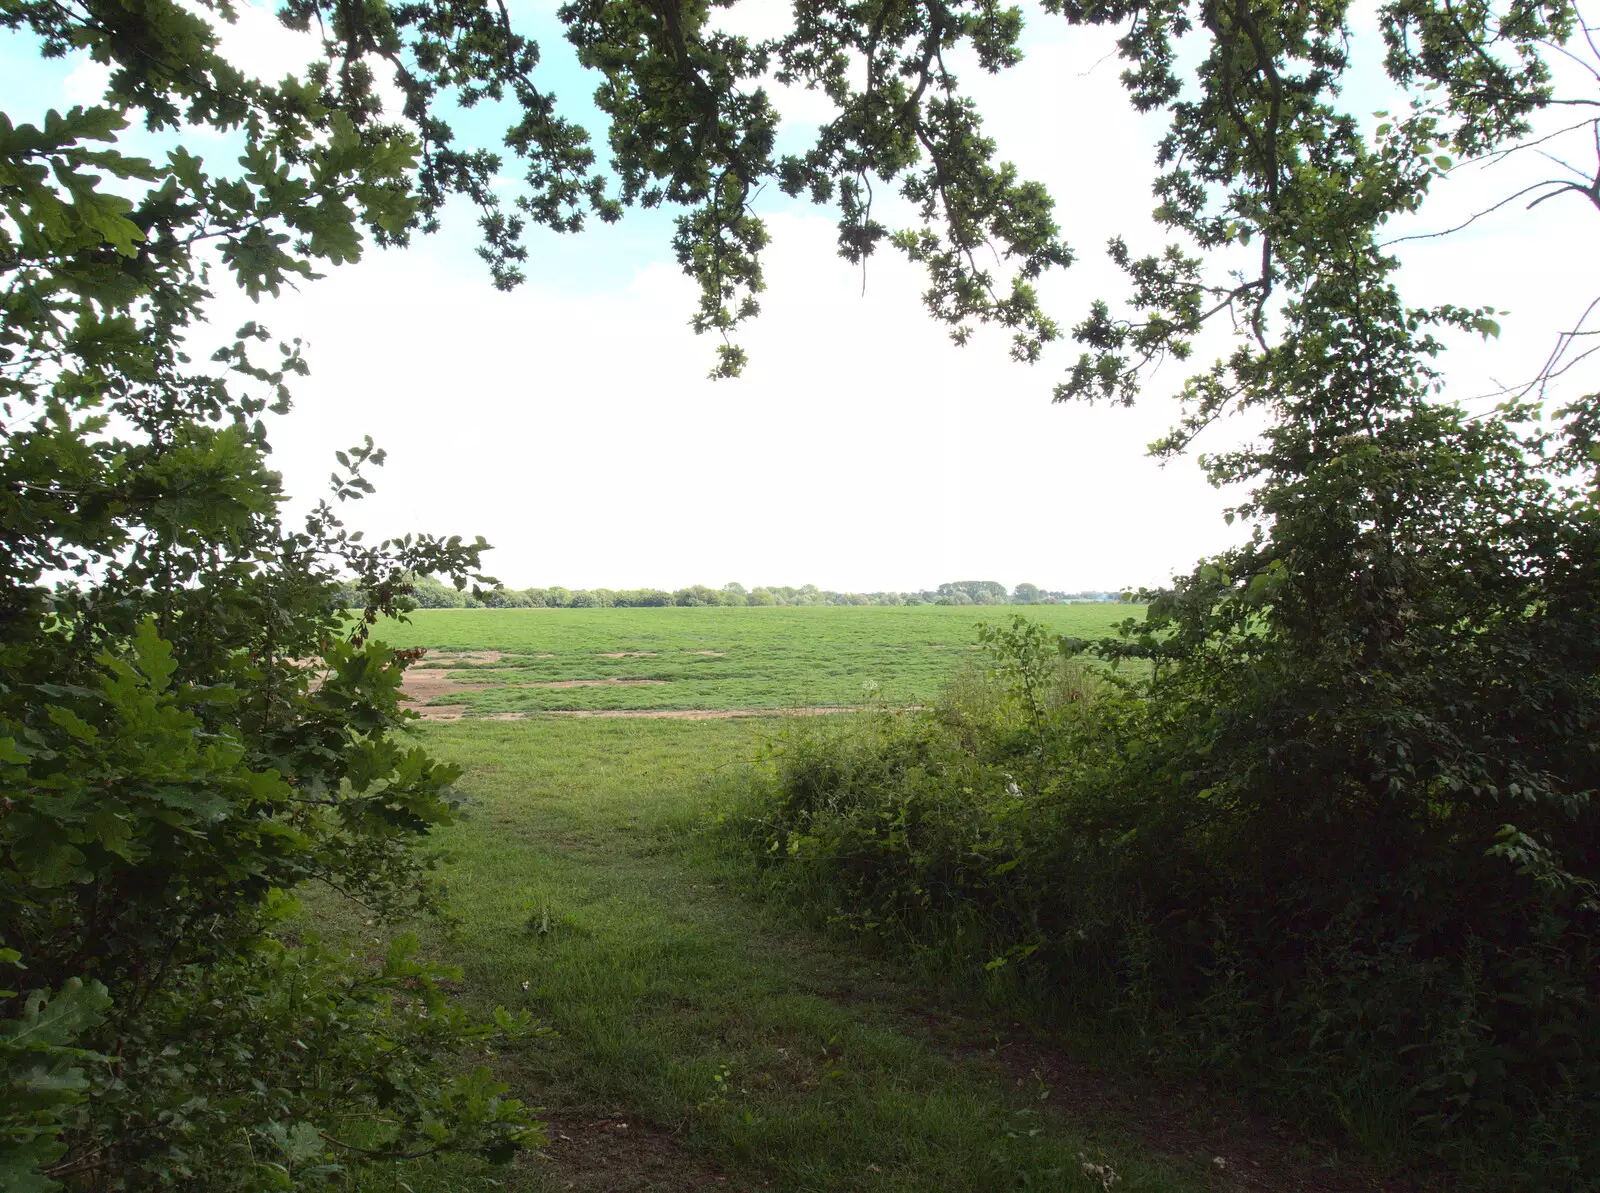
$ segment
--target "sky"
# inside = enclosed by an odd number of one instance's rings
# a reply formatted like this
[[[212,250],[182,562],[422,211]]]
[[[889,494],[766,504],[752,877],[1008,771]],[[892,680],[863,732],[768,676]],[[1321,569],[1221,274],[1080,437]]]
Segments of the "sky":
[[[534,233],[526,285],[507,295],[490,287],[470,211],[450,209],[442,233],[362,260],[260,305],[220,292],[210,315],[219,333],[251,318],[304,343],[313,373],[295,386],[295,411],[273,425],[274,463],[301,507],[322,492],[335,451],[371,435],[389,454],[374,497],[345,511],[372,536],[418,531],[485,536],[494,546],[487,569],[510,586],[612,587],[808,583],[843,591],[915,590],[962,578],[1074,591],[1160,584],[1241,536],[1221,515],[1240,495],[1210,488],[1192,458],[1161,466],[1143,450],[1172,423],[1182,370],[1168,364],[1135,409],[1052,404],[1049,395],[1078,350],[1060,343],[1032,368],[1009,361],[1002,336],[981,334],[961,349],[921,309],[921,275],[886,250],[862,272],[836,257],[832,218],[769,188],[754,200],[772,232],[762,316],[738,337],[752,361],[739,380],[709,381],[715,343],[688,330],[697,292],[670,257],[670,216],[652,211],[571,237]],[[1041,286],[1049,310],[1070,326],[1095,299],[1121,290],[1102,248],[1117,233],[1143,251],[1165,243],[1148,217],[1159,118],[1135,115],[1123,100],[1109,38],[1033,14],[1024,65],[996,78],[961,71],[1005,157],[1050,188],[1078,262]],[[1597,255],[1592,212],[1566,199],[1542,206],[1534,219],[1514,206],[1449,239],[1403,245],[1408,298],[1509,309],[1500,340],[1463,344],[1446,359],[1453,393],[1465,398],[1530,373],[1591,297]],[[18,121],[98,97],[104,71],[83,59],[43,64],[22,37],[0,34],[0,105]],[[574,117],[590,117],[592,84],[558,36],[553,3],[525,0],[511,14],[545,49],[541,72]],[[247,2],[224,44],[247,68],[274,79],[304,63],[308,46]],[[1442,229],[1519,186],[1516,160],[1491,172],[1458,172],[1430,205],[1395,233]],[[827,113],[815,95],[779,93],[785,140],[797,146]],[[740,0],[723,24],[759,35],[783,16],[776,0]],[[1350,109],[1366,118],[1393,98],[1372,71],[1352,79]],[[1213,430],[1200,449],[1219,450],[1251,433],[1237,420]],[[493,111],[467,114],[457,128],[493,139]],[[196,152],[227,153],[225,139],[196,135]]]

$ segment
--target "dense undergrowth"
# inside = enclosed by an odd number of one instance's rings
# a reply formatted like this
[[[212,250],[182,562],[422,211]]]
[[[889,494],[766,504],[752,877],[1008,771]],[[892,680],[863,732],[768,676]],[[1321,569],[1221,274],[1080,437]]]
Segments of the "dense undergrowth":
[[[1380,739],[1354,734],[1333,702],[1306,699],[1326,679],[1309,668],[1269,670],[1270,642],[1250,635],[1252,699],[1218,703],[1218,683],[1247,674],[1213,660],[1131,681],[1084,668],[1047,634],[1021,621],[988,636],[994,667],[963,676],[926,712],[881,711],[849,725],[795,725],[718,813],[718,832],[758,859],[770,887],[831,921],[937,959],[941,968],[1048,1018],[1085,1041],[1116,1041],[1126,1063],[1211,1080],[1390,1162],[1444,1162],[1468,1187],[1590,1189],[1600,1184],[1600,1020],[1596,963],[1597,817],[1585,801],[1542,807],[1511,792],[1451,791],[1435,756],[1394,784],[1355,784]],[[1395,695],[1389,715],[1422,719],[1439,712]]]
[[[329,948],[293,927],[294,891],[305,884],[332,886],[381,919],[437,906],[423,835],[456,815],[450,785],[459,773],[397,734],[400,663],[387,647],[331,637],[343,614],[318,603],[328,590],[313,562],[291,572],[303,586],[290,598],[235,560],[169,603],[164,638],[159,613],[113,583],[34,623],[39,632],[0,634],[0,809],[0,1080],[0,1190],[15,1191],[358,1189],[386,1185],[400,1161],[463,1152],[501,1159],[539,1136],[527,1110],[470,1057],[475,1050],[525,1033],[526,1015],[469,1015],[445,997],[452,969],[420,962],[407,942],[366,957]],[[241,619],[192,617],[215,603],[228,578]],[[254,527],[258,542],[278,529],[266,520]],[[316,651],[320,670],[296,663]],[[80,645],[101,639],[98,656]],[[157,562],[187,562],[175,551]]]

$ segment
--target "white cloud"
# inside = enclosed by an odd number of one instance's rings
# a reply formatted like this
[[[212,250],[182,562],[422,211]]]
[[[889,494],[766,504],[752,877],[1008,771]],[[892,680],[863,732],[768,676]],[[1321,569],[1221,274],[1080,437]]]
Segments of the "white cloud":
[[[213,12],[201,11],[218,31],[220,52],[243,71],[267,82],[277,82],[290,73],[302,76],[308,63],[321,55],[315,31],[301,34],[285,27],[278,18],[272,4],[242,0],[234,5],[236,20],[230,23],[218,19]]]
[[[98,104],[102,100],[111,75],[110,68],[83,56],[62,81],[62,93],[70,104],[88,107]]]
[[[785,0],[737,0],[726,8],[714,9],[711,14],[711,22],[718,30],[756,40],[769,39],[785,35],[793,26],[793,6]]]

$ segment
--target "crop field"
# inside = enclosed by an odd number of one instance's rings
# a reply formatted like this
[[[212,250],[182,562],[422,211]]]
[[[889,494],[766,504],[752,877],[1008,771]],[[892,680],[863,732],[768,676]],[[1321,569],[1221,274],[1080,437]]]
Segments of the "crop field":
[[[863,607],[524,609],[423,610],[379,627],[378,636],[398,648],[426,647],[428,653],[408,671],[406,693],[429,720],[557,712],[681,716],[847,708],[881,701],[905,705],[927,700],[974,656],[977,623],[1007,621],[1016,610],[1004,607]],[[1139,606],[1085,604],[1026,607],[1024,615],[1058,633],[1087,637],[1109,635],[1120,622],[1143,614]]]

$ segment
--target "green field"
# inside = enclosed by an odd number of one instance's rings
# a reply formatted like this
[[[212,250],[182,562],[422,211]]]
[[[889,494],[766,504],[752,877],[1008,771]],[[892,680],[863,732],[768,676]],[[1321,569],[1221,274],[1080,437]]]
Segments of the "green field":
[[[926,701],[971,658],[979,621],[1004,621],[1017,611],[1059,633],[1090,638],[1110,633],[1116,624],[1143,611],[1138,606],[1084,604],[1013,609],[1004,607],[640,608],[417,611],[407,623],[384,623],[377,636],[397,647],[426,647],[431,653],[414,667],[420,681],[428,671],[449,670],[448,690],[423,695],[424,704],[457,707],[467,716],[586,710],[721,710],[856,706],[881,700],[903,704]]]
[[[820,935],[752,895],[753,871],[702,831],[722,779],[752,762],[791,722],[772,712],[796,706],[858,706],[868,697],[921,702],[971,661],[976,622],[1009,618],[1007,608],[426,610],[379,633],[394,645],[430,649],[415,669],[482,689],[434,698],[468,708],[468,720],[415,728],[431,751],[462,766],[463,819],[433,837],[449,858],[441,872],[457,919],[450,927],[420,924],[429,954],[463,967],[462,1000],[481,1011],[499,1005],[531,1011],[550,1033],[497,1053],[492,1068],[548,1125],[545,1145],[494,1173],[467,1163],[406,1171],[406,1185],[420,1193],[695,1193],[725,1189],[826,1193],[921,1193],[925,1190],[1210,1193],[1233,1124],[1207,1118],[1193,1135],[1152,1129],[1143,1111],[1110,1107],[1110,1093],[1006,1016],[993,1020],[892,958]],[[569,709],[767,709],[744,719],[481,719],[482,714]],[[1099,636],[1138,609],[1089,605],[1027,608],[1026,614],[1065,634]],[[324,928],[363,948],[380,944],[365,910],[320,898],[312,913]],[[647,687],[532,688],[494,685],[612,679],[660,679]]]
[[[1228,1186],[1215,1178],[1231,1125],[1212,1120],[1179,1141],[1149,1127],[1143,1112],[1109,1107],[1109,1093],[1015,1023],[960,1006],[894,958],[817,935],[751,895],[747,860],[726,856],[702,829],[721,780],[748,764],[791,724],[773,711],[794,707],[853,707],[870,698],[920,703],[973,659],[974,624],[1011,617],[1004,608],[429,609],[378,634],[394,645],[430,648],[415,670],[481,689],[431,698],[467,708],[469,720],[415,728],[431,752],[460,765],[464,819],[433,837],[450,858],[441,872],[457,917],[448,928],[417,923],[434,958],[462,966],[461,999],[483,1012],[498,1005],[531,1011],[550,1033],[496,1054],[493,1071],[547,1123],[547,1142],[503,1172],[462,1164],[405,1172],[417,1193],[703,1193],[708,1190],[771,1190],[792,1193],[921,1193],[932,1190],[1158,1193],[1208,1193]],[[1139,609],[1089,604],[1025,609],[1056,632],[1099,636]],[[594,710],[769,710],[737,721],[543,716],[511,724],[482,715]],[[363,909],[314,899],[315,919],[353,945],[379,945]],[[658,685],[522,689],[508,684],[649,679]]]
[[[704,1193],[714,1190],[832,1193],[1046,1190],[1080,1193],[1194,1193],[1300,1187],[1303,1173],[1330,1160],[1256,1135],[1227,1105],[1147,1089],[1132,1097],[1089,1071],[1014,1010],[956,992],[937,965],[854,945],[762,897],[756,871],[707,827],[736,778],[797,724],[782,709],[932,700],[949,677],[977,662],[975,624],[1010,618],[1010,609],[845,607],[422,611],[378,634],[395,646],[429,648],[410,674],[453,689],[426,699],[462,710],[467,719],[413,729],[432,753],[461,766],[462,820],[435,833],[454,921],[415,924],[431,957],[462,967],[461,1000],[481,1012],[499,1006],[530,1011],[548,1032],[493,1053],[490,1067],[547,1125],[545,1143],[494,1172],[467,1161],[407,1167],[401,1186],[423,1193]],[[364,909],[330,896],[311,899],[311,921],[358,949],[378,950],[384,929]],[[1109,633],[1138,607],[1085,605],[1020,610],[1058,632],[1088,637]],[[750,710],[739,719],[568,718],[548,713],[606,710]],[[1318,1190],[1366,1189],[1356,1180],[1322,1179]],[[1229,1179],[1247,1155],[1253,1181]],[[604,686],[517,687],[579,680]]]

